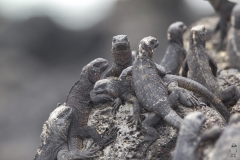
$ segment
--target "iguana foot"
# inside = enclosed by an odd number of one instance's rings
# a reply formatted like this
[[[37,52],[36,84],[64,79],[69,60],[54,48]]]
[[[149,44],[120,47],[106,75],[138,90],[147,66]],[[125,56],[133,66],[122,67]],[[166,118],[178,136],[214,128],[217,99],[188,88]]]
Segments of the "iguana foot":
[[[133,125],[136,125],[137,128],[139,123],[140,124],[141,124],[141,120],[140,116],[136,115],[133,114],[133,115],[129,117],[127,125],[128,123],[131,128]]]
[[[183,90],[183,94],[187,97],[187,100],[191,102],[193,106],[199,106],[200,104],[200,100],[199,102],[198,98],[188,91],[187,92],[184,88]]]
[[[143,140],[143,141],[139,143],[136,147],[136,151],[137,149],[138,151],[135,156],[137,157],[135,158],[145,158],[147,154],[147,151],[148,149],[155,140],[154,141],[150,140]]]
[[[102,136],[102,140],[99,142],[99,146],[103,147],[107,146],[113,142],[114,142],[117,136],[117,133],[119,129],[116,127],[114,127],[105,132],[104,133]]]
[[[113,104],[112,112],[111,110],[112,115],[116,115],[116,113],[118,110],[120,106],[121,104],[122,106],[122,102],[120,98],[116,98],[113,103],[112,106]]]

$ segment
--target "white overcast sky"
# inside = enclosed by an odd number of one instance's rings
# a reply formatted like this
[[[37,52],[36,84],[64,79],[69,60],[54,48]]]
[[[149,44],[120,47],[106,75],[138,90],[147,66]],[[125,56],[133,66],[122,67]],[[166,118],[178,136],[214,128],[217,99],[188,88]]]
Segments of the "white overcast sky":
[[[114,7],[117,0],[0,0],[0,14],[6,18],[15,19],[26,19],[35,16],[48,16],[58,23],[68,28],[75,29],[82,29],[87,28],[97,23],[103,19]]]
[[[104,18],[113,10],[116,4],[117,0],[0,0],[0,14],[6,18],[15,19],[26,19],[35,16],[48,16],[58,23],[68,28],[73,29],[82,29],[90,27],[101,21]],[[184,0],[188,7],[194,12],[198,14],[209,12],[213,12],[212,8],[206,0]],[[240,0],[231,0],[239,3]]]

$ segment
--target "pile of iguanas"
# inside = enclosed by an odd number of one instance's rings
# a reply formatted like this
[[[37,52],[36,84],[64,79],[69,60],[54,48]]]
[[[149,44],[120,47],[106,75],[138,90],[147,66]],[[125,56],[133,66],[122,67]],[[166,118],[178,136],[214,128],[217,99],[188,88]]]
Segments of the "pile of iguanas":
[[[144,140],[135,148],[139,148],[140,158],[144,157],[150,145],[157,139],[158,133],[155,127],[161,119],[180,130],[175,150],[172,155],[174,159],[181,159],[188,160],[200,158],[199,148],[201,148],[200,144],[209,141],[216,143],[211,159],[226,159],[226,155],[223,151],[227,149],[222,146],[231,142],[226,141],[231,137],[236,141],[240,141],[237,135],[240,135],[240,119],[238,114],[231,116],[228,107],[236,104],[240,97],[240,92],[236,86],[231,86],[223,91],[217,81],[217,66],[215,62],[208,54],[205,49],[205,45],[207,37],[205,26],[199,25],[192,28],[189,37],[189,50],[186,51],[183,44],[183,35],[187,28],[183,22],[176,22],[171,24],[167,32],[168,44],[165,56],[159,65],[153,61],[153,54],[159,43],[157,39],[151,36],[143,38],[139,43],[137,52],[132,52],[127,35],[118,35],[113,37],[112,44],[112,51],[113,63],[109,70],[102,76],[103,72],[108,68],[108,64],[107,60],[100,58],[95,59],[83,68],[78,81],[74,84],[69,93],[65,103],[58,106],[50,115],[49,119],[44,123],[41,135],[41,144],[34,159],[37,160],[68,160],[92,158],[98,156],[97,152],[113,142],[116,138],[118,134],[118,128],[113,125],[100,135],[95,128],[95,126],[87,126],[89,115],[94,105],[107,102],[112,102],[112,114],[116,114],[120,105],[124,102],[129,103],[133,105],[133,114],[129,121],[130,125],[137,125],[141,124],[141,131],[144,136]],[[213,7],[220,15],[220,20],[217,26],[215,27],[214,32],[220,28],[221,36],[219,44],[219,48],[223,47],[227,30],[226,25],[228,24],[227,20],[231,17],[231,26],[228,37],[227,44],[227,49],[231,66],[240,69],[240,6],[226,0],[209,0]],[[199,112],[192,113],[182,119],[174,109],[178,106],[178,102],[184,106],[189,107],[209,105],[216,110],[229,125],[223,130],[218,127],[214,127],[200,134],[201,127],[205,120],[203,114]],[[97,147],[85,151],[82,146],[82,141],[87,138],[92,138]],[[151,113],[142,122],[140,117],[142,108]]]

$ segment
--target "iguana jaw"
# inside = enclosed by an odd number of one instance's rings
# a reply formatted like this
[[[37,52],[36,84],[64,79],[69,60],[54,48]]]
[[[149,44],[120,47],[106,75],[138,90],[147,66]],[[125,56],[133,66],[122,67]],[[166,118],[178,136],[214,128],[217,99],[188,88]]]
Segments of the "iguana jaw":
[[[119,51],[130,50],[130,43],[129,43],[127,35],[116,35],[118,36],[114,36],[112,42],[112,51]]]

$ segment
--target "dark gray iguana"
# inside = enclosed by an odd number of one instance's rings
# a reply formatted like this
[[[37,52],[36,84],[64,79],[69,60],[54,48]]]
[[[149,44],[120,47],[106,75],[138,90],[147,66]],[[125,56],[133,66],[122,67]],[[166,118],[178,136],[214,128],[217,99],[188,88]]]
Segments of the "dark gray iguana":
[[[180,129],[179,134],[176,145],[175,150],[172,155],[173,159],[174,160],[195,160],[202,159],[202,148],[203,146],[199,145],[206,142],[210,143],[209,142],[214,144],[218,138],[219,138],[222,133],[222,129],[221,128],[217,126],[213,126],[213,127],[201,133],[201,127],[203,123],[204,123],[206,119],[204,115],[200,112],[194,112],[187,115],[184,119],[184,121]]]
[[[232,12],[231,21],[231,27],[228,34],[227,48],[227,52],[229,56],[229,64],[232,68],[236,68],[236,69],[240,70],[240,4],[237,4],[234,8]]]
[[[141,106],[139,103],[135,93],[132,86],[132,66],[129,67],[123,70],[119,78],[111,77],[107,79],[103,79],[96,82],[93,89],[91,94],[91,98],[93,102],[104,102],[110,99],[111,98],[115,99],[119,97],[120,98],[124,101],[133,104],[133,117],[128,121],[132,123],[130,125],[136,124],[137,125],[141,122],[140,120],[140,116]],[[170,96],[169,99],[173,102],[172,104],[172,108],[174,108],[178,106],[178,102],[187,107],[191,107],[195,106],[200,105],[196,97],[187,91],[183,89],[177,88],[179,87],[169,85],[168,90],[170,95],[173,94],[177,96]],[[113,113],[115,114],[118,108],[113,108]],[[158,66],[159,68],[162,66]]]
[[[116,35],[118,36],[114,36],[112,42],[112,51],[113,63],[110,69],[105,73],[104,78],[110,77],[111,76],[115,77],[119,77],[122,71],[126,68],[132,65],[132,63],[134,60],[134,54],[132,54],[132,53],[129,41],[127,35]]]
[[[171,107],[171,102],[168,98],[168,91],[161,77],[165,75],[165,73],[160,71],[157,65],[153,62],[152,58],[154,50],[158,47],[158,42],[156,38],[152,37],[147,37],[142,39],[139,44],[137,56],[134,62],[132,69],[132,81],[134,90],[139,101],[144,108],[151,112],[155,113],[150,115],[142,122],[142,130],[145,135],[144,140],[140,143],[148,142],[146,149],[141,153],[145,153],[149,147],[157,138],[158,133],[153,127],[162,119],[174,127],[179,128],[182,123],[182,119]]]
[[[80,159],[88,157],[90,158],[96,156],[92,155],[94,152],[83,150],[79,150],[69,151],[68,148],[68,133],[73,114],[73,109],[67,106],[62,105],[58,107],[50,114],[50,115],[47,121],[44,123],[42,131],[40,138],[41,140],[41,144],[34,158],[34,160],[68,160]]]
[[[229,105],[234,105],[238,100],[240,96],[236,86],[231,86],[224,90],[221,90],[221,88],[215,76],[217,75],[217,66],[213,59],[212,60],[206,52],[205,47],[205,45],[206,31],[204,26],[200,25],[199,25],[192,28],[190,34],[190,48],[182,68],[182,76],[187,77],[188,77],[193,80],[200,83],[210,90],[212,92],[223,101],[224,104]]]
[[[131,104],[133,104],[133,115],[129,122],[131,122],[131,125],[140,123],[140,115],[141,107],[136,96],[131,84],[132,82],[131,67],[127,67],[129,68],[124,69],[119,77],[119,78],[114,77],[110,77],[106,79],[102,79],[96,82],[93,89],[91,93],[91,98],[93,102],[98,103],[105,102],[109,100],[110,99],[115,99],[119,98],[122,100]],[[115,105],[114,107],[113,105],[112,113],[115,114],[118,109],[119,105]]]
[[[178,75],[179,71],[186,56],[186,50],[184,49],[183,42],[183,34],[186,30],[187,29],[186,25],[182,22],[175,22],[169,26],[168,31],[167,37],[168,39],[168,44],[166,52],[160,64],[162,66],[167,70],[165,71],[172,73],[170,74]]]
[[[79,80],[74,84],[69,93],[66,100],[66,105],[74,109],[73,115],[69,131],[69,135],[68,143],[70,152],[72,150],[82,149],[82,139],[88,138],[92,138],[95,143],[102,147],[112,143],[116,136],[117,132],[117,128],[113,128],[109,129],[107,136],[103,137],[97,132],[95,128],[91,126],[87,126],[88,118],[92,108],[92,103],[90,97],[90,93],[96,81],[100,79],[101,75],[106,69],[108,66],[107,60],[101,58],[97,58],[85,66],[82,70]]]
[[[227,33],[228,25],[228,21],[230,21],[230,19],[233,7],[234,7],[235,3],[231,2],[228,0],[208,0],[214,9],[216,13],[218,13],[220,17],[219,21],[213,31],[213,33],[220,29],[220,46],[219,44],[218,49],[222,49],[223,47],[224,38],[226,37]]]
[[[228,124],[223,131],[222,135],[220,137],[217,141],[210,157],[210,160],[219,160],[234,159],[238,159],[240,158],[240,154],[239,150],[236,151],[237,148],[239,148],[240,142],[240,137],[239,139],[240,131],[240,114],[238,113],[234,114],[233,114],[230,119]]]
[[[199,94],[204,97],[216,107],[216,108],[227,121],[230,115],[229,112],[219,98],[202,85],[196,82],[186,78],[172,75],[165,74],[162,70],[160,66],[155,64],[152,59],[153,52],[158,45],[158,41],[153,37],[146,37],[140,41],[139,47],[139,51],[136,58],[132,68],[132,74],[133,78],[132,81],[134,90],[138,99],[140,103],[145,109],[154,113],[145,119],[142,124],[143,128],[143,132],[145,135],[143,142],[150,142],[144,151],[145,152],[151,144],[157,137],[157,131],[153,127],[159,122],[161,118],[174,127],[179,128],[182,123],[182,118],[174,111],[170,108],[176,103],[175,98],[178,95],[174,94],[170,94],[168,98],[168,89],[165,83],[168,82],[168,86],[182,87],[189,90]]]

